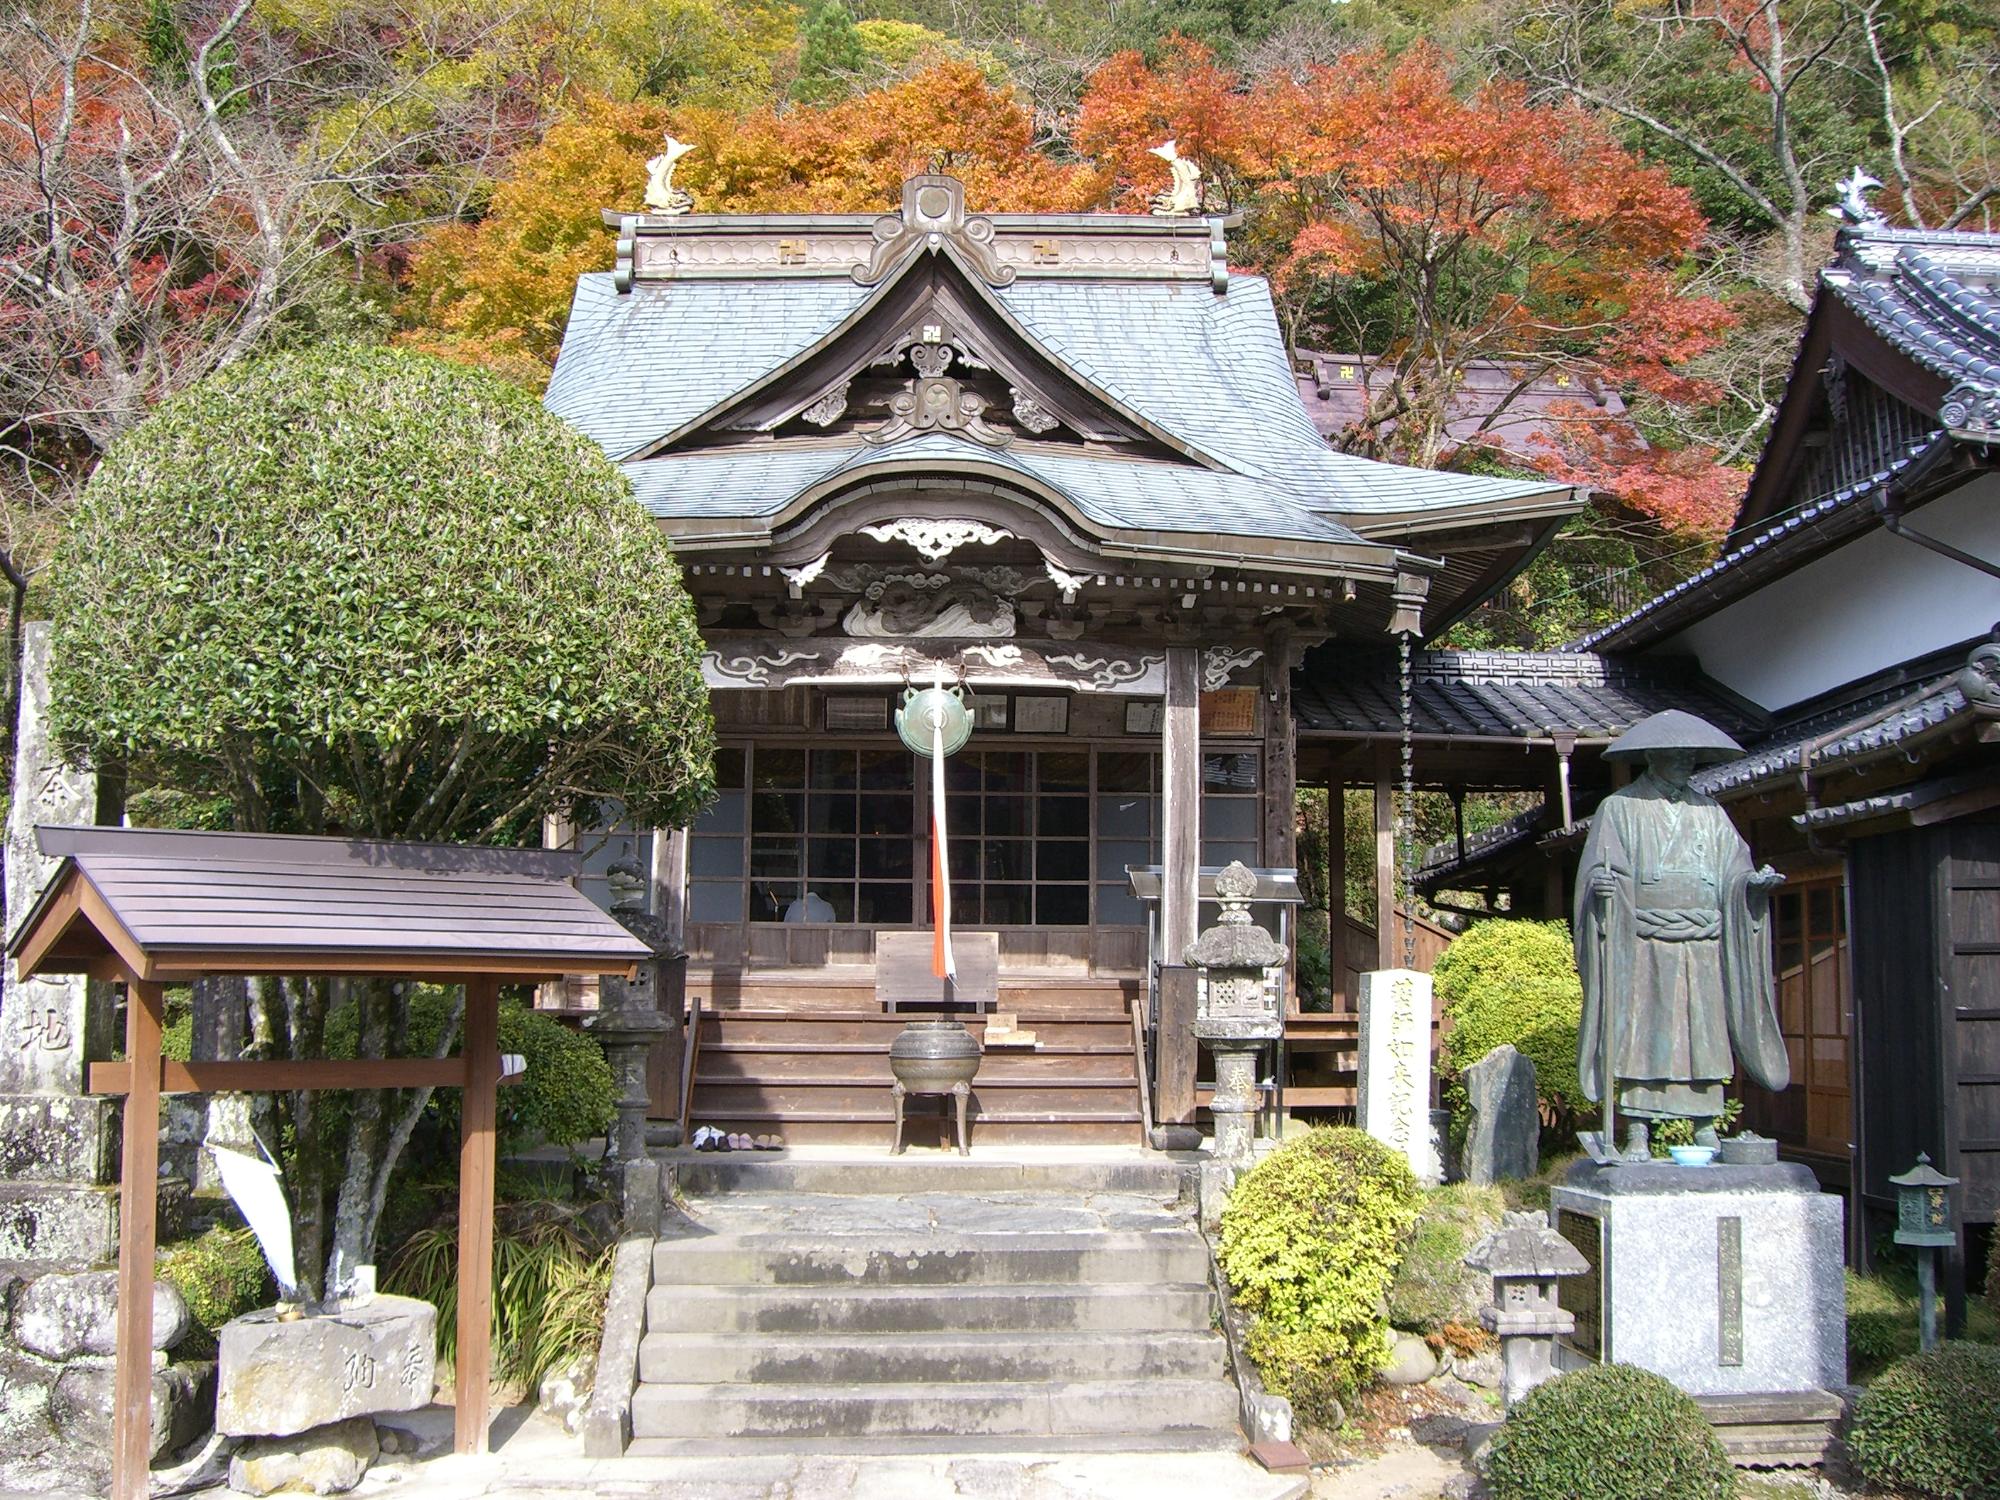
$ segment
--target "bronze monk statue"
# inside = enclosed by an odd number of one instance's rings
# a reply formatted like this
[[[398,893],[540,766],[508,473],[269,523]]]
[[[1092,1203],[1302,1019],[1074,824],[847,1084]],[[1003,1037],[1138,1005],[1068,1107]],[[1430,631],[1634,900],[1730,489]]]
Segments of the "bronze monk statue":
[[[1583,1093],[1594,1101],[1604,1096],[1606,1067],[1617,1083],[1607,1121],[1622,1113],[1627,1126],[1625,1159],[1646,1159],[1651,1122],[1679,1117],[1694,1120],[1696,1143],[1714,1146],[1724,1087],[1739,1068],[1765,1087],[1782,1090],[1789,1083],[1789,1060],[1777,1020],[1771,956],[1770,891],[1785,878],[1768,867],[1752,869],[1747,845],[1717,801],[1690,788],[1689,777],[1697,765],[1734,759],[1744,752],[1728,735],[1694,715],[1675,710],[1656,714],[1634,726],[1607,749],[1606,758],[1647,764],[1630,785],[1607,796],[1595,812],[1578,875],[1573,932],[1584,995],[1578,1057]],[[1602,1134],[1600,1160],[1615,1151],[1611,1129]]]

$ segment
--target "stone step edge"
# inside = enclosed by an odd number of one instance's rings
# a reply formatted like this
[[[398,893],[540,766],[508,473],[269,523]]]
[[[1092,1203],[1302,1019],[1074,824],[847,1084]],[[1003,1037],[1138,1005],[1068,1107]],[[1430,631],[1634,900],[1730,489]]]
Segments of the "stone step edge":
[[[1059,1347],[1069,1345],[1089,1347],[1118,1342],[1141,1344],[1211,1344],[1220,1349],[1222,1334],[1214,1329],[1171,1328],[1154,1330],[1059,1330],[983,1329],[960,1332],[892,1332],[816,1331],[788,1333],[653,1330],[644,1335],[640,1344],[683,1349],[716,1346],[813,1350],[867,1349],[924,1350],[947,1345],[954,1347],[973,1346],[991,1349]]]
[[[833,1298],[884,1301],[897,1298],[932,1301],[976,1295],[1003,1295],[1011,1300],[1090,1297],[1106,1299],[1126,1299],[1158,1294],[1210,1293],[1208,1281],[1155,1281],[1062,1283],[1040,1282],[981,1284],[948,1283],[864,1284],[829,1288],[826,1284],[757,1283],[748,1285],[716,1284],[654,1284],[648,1295],[694,1302],[738,1300],[781,1294],[818,1301]]]
[[[1244,1451],[1245,1444],[1239,1430],[1193,1428],[1130,1433],[1009,1435],[826,1437],[761,1437],[755,1441],[759,1455],[853,1456],[857,1457],[959,1453],[975,1454],[1148,1453],[1165,1452]],[[740,1457],[745,1449],[743,1438],[634,1438],[626,1450],[627,1458]]]

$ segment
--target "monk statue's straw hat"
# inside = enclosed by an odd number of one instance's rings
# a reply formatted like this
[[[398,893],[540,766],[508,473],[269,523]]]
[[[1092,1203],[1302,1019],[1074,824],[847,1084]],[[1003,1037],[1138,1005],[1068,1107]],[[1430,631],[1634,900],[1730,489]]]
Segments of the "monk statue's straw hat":
[[[1741,757],[1746,752],[1731,736],[1698,716],[1679,710],[1668,710],[1652,715],[1636,724],[1612,743],[1604,752],[1605,760],[1638,761],[1652,753],[1674,750],[1692,752],[1700,763],[1723,762]]]

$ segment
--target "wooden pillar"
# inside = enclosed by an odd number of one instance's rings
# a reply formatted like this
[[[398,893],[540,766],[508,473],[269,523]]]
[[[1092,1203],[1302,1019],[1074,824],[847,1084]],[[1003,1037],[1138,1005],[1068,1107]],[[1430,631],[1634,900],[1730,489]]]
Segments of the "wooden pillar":
[[[1274,630],[1268,640],[1262,677],[1264,722],[1262,782],[1263,796],[1263,863],[1271,868],[1296,867],[1297,781],[1297,758],[1291,698],[1291,637],[1288,631]]]
[[[685,951],[686,890],[688,850],[688,829],[678,828],[652,830],[651,895],[653,913],[661,919],[667,938],[676,950]]]
[[[1387,970],[1398,966],[1398,947],[1395,936],[1396,864],[1393,793],[1394,759],[1389,747],[1378,750],[1375,766],[1374,793],[1374,814],[1376,854],[1377,969]]]
[[[1181,965],[1186,950],[1198,935],[1199,816],[1202,781],[1199,723],[1199,651],[1192,646],[1170,646],[1167,651],[1162,764],[1163,816],[1161,924],[1161,962]]]
[[[459,1202],[459,1269],[455,1403],[455,1451],[460,1454],[484,1454],[488,1447],[488,1398],[492,1301],[496,1110],[499,1063],[497,1027],[498,983],[492,976],[477,976],[468,981],[464,1017],[464,1091],[462,1103]]]
[[[1355,999],[1349,992],[1347,980],[1347,943],[1348,923],[1345,902],[1347,870],[1346,847],[1345,786],[1337,774],[1330,777],[1328,787],[1327,841],[1328,854],[1327,907],[1329,935],[1332,1008],[1335,1013],[1348,1013]]]
[[[152,1376],[152,1315],[154,1302],[163,989],[158,983],[134,982],[128,987],[126,1049],[131,1075],[123,1107],[118,1296],[115,1324],[112,1500],[146,1500],[149,1488]]]

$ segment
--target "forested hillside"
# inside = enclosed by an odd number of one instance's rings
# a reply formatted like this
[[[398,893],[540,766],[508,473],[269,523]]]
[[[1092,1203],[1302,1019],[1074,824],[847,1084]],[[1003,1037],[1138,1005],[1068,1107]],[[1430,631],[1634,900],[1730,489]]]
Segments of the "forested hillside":
[[[1148,149],[1171,137],[1205,168],[1211,209],[1240,213],[1232,261],[1272,280],[1296,346],[1365,357],[1362,416],[1337,439],[1354,452],[1419,465],[1543,470],[1593,487],[1595,505],[1464,639],[1485,644],[1551,644],[1704,561],[1727,526],[1789,364],[1816,269],[1832,248],[1834,184],[1859,164],[1885,184],[1875,202],[1898,223],[1987,228],[2000,208],[2000,25],[1978,0],[961,0],[584,0],[33,0],[4,25],[0,421],[6,569],[18,615],[73,491],[108,443],[163,397],[260,346],[339,338],[394,339],[540,386],[558,348],[575,275],[612,262],[600,208],[636,209],[664,132],[696,144],[675,177],[703,211],[887,209],[911,170],[958,173],[976,209],[1143,210],[1168,170]],[[1470,368],[1499,373],[1497,403],[1476,432],[1450,422]],[[1506,419],[1513,402],[1552,385],[1564,393],[1522,439]]]

